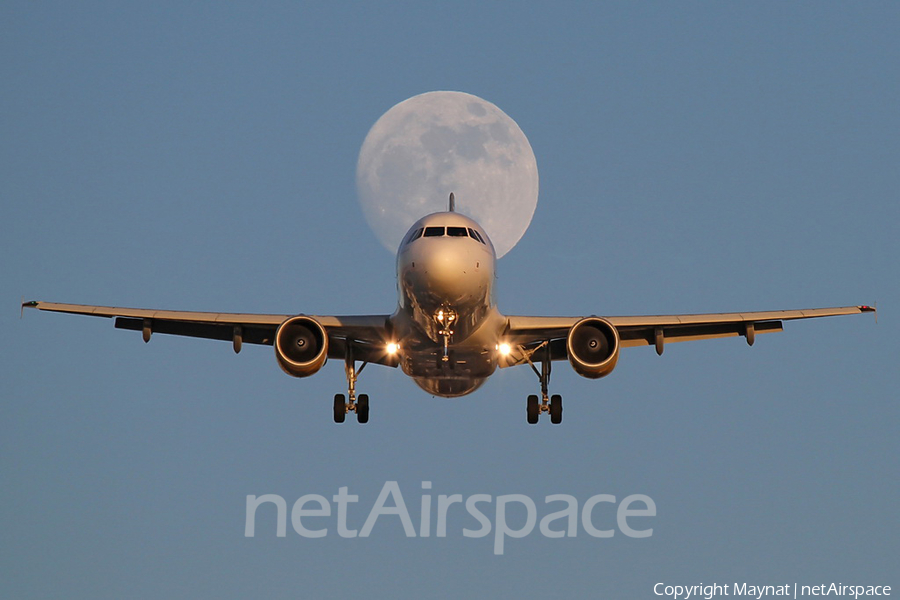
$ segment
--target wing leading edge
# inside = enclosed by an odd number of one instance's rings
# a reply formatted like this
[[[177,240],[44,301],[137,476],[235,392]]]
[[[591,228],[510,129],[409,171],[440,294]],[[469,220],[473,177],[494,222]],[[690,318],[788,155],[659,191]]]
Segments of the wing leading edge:
[[[812,309],[726,313],[638,316],[623,316],[603,317],[617,329],[622,347],[654,345],[660,355],[666,343],[710,339],[723,337],[744,336],[751,346],[757,334],[782,331],[782,321],[875,312],[875,308],[865,305]],[[527,347],[549,341],[553,360],[562,360],[566,358],[564,344],[552,343],[566,337],[570,328],[584,317],[555,317],[509,316],[506,340]]]

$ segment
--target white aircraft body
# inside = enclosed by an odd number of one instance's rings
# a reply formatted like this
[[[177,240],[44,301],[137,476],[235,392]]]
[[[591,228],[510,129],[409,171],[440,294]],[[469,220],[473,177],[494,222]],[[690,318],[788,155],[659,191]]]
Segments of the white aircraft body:
[[[354,412],[360,424],[369,421],[369,400],[367,394],[356,394],[357,376],[368,363],[399,367],[429,394],[446,397],[462,396],[477,390],[497,368],[528,364],[538,377],[542,394],[527,396],[527,421],[533,425],[546,412],[554,425],[562,421],[562,397],[548,392],[552,361],[568,360],[578,374],[590,378],[605,377],[615,368],[622,347],[653,345],[660,356],[666,343],[742,335],[751,346],[757,334],[780,331],[785,320],[874,312],[874,308],[864,305],[818,309],[648,316],[584,317],[505,316],[498,310],[493,293],[496,254],[487,234],[475,221],[455,211],[452,193],[448,212],[432,213],[415,223],[404,238],[397,253],[398,306],[394,314],[338,316],[213,313],[122,308],[30,301],[22,305],[42,310],[115,318],[115,328],[142,331],[146,343],[153,332],[232,341],[235,353],[240,351],[243,343],[273,345],[278,364],[289,376],[304,377],[315,374],[329,358],[344,361],[349,393],[334,397],[334,421],[343,422],[348,412]]]

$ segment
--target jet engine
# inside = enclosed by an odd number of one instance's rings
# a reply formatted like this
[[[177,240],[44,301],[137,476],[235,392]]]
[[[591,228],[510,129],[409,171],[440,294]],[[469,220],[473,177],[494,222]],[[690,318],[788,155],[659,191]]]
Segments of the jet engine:
[[[286,373],[295,377],[304,377],[312,375],[318,371],[326,361],[328,348],[328,337],[327,333],[321,324],[312,318],[304,316],[295,316],[284,321],[277,330],[274,343],[276,357],[280,366]]]
[[[594,379],[606,376],[612,371],[618,360],[620,343],[617,329],[608,321],[598,317],[588,317],[579,321],[570,329],[566,343],[567,355],[572,366],[579,375]]]

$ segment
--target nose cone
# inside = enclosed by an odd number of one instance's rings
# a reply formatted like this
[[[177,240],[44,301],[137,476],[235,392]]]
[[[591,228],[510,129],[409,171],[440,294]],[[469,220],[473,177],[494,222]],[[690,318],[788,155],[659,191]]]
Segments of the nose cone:
[[[409,254],[404,256],[402,282],[405,296],[410,299],[415,298],[418,305],[429,310],[435,309],[443,305],[461,306],[487,297],[491,277],[489,263],[484,256],[465,247],[472,241],[467,239],[435,238],[416,246]]]
[[[451,291],[454,287],[458,288],[475,268],[474,262],[469,258],[468,253],[463,250],[456,244],[437,244],[428,254],[423,262],[423,273],[430,280],[437,291],[446,292]]]

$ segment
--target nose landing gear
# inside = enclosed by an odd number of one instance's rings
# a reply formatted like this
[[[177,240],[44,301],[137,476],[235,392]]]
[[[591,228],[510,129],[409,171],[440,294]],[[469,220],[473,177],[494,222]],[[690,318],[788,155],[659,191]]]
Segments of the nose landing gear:
[[[440,360],[444,363],[448,363],[450,359],[449,347],[454,330],[453,328],[458,316],[455,310],[448,308],[441,308],[433,315],[438,328],[438,333],[441,337],[443,341],[443,353]]]
[[[344,394],[335,394],[334,399],[333,417],[335,423],[344,423],[347,413],[352,411],[356,413],[357,421],[362,424],[367,423],[369,419],[369,399],[367,394],[356,395],[356,380],[368,362],[363,362],[359,369],[356,369],[356,362],[353,356],[352,349],[349,345],[345,359],[345,371],[348,383],[348,392],[346,401]]]

